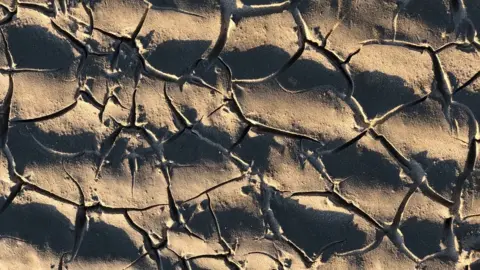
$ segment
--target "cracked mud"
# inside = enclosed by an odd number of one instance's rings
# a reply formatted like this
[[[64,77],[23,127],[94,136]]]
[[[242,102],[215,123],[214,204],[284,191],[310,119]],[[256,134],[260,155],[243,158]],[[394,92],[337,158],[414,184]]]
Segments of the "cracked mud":
[[[1,0],[0,114],[0,269],[443,269],[480,269],[480,201],[477,197],[480,100],[480,37],[476,31],[480,21],[480,4],[473,0],[425,1],[429,11],[414,1],[321,1],[305,0],[265,1],[207,0],[203,1],[37,0],[33,1]]]

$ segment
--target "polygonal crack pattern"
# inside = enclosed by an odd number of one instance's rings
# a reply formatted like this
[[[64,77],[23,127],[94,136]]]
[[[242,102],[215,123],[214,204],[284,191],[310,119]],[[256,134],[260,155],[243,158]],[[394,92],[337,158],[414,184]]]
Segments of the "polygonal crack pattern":
[[[148,2],[138,3],[127,32],[120,32],[110,19],[97,23],[112,1],[79,1],[21,2],[16,0],[10,5],[0,3],[3,14],[0,30],[3,55],[0,136],[2,155],[0,218],[0,240],[15,252],[24,244],[23,250],[48,255],[50,265],[59,269],[84,265],[90,268],[101,267],[91,262],[99,259],[112,267],[147,269],[238,269],[266,267],[277,269],[307,269],[330,264],[334,268],[366,260],[367,253],[388,247],[407,263],[405,267],[432,267],[432,261],[440,260],[458,270],[476,266],[479,237],[475,220],[480,214],[473,212],[475,168],[480,140],[476,116],[470,107],[454,98],[471,87],[480,76],[480,70],[462,84],[453,85],[441,59],[441,52],[448,50],[474,52],[480,49],[479,37],[463,0],[452,0],[449,6],[457,39],[438,47],[404,40],[405,34],[396,35],[399,22],[410,1],[399,1],[393,20],[391,38],[364,40],[351,53],[343,56],[330,48],[329,39],[351,14],[357,2],[347,0],[340,19],[324,34],[318,26],[310,26],[304,18],[306,0],[268,1],[237,1],[221,0],[216,3],[190,4],[196,11],[184,9],[190,5],[163,6]],[[351,63],[364,47],[391,46],[428,55],[433,71],[433,88],[421,94],[405,95],[407,101],[387,109],[391,101],[378,105],[383,113],[370,118],[365,112],[378,103],[364,95],[357,99],[355,74]],[[396,146],[382,128],[387,123],[422,113],[419,104],[437,103],[438,118],[445,122],[450,136],[465,147],[464,160],[448,163],[450,180],[433,180],[427,172],[439,162]],[[245,21],[281,13],[291,18],[286,27],[297,40],[296,47],[285,61],[262,59],[262,53],[254,55],[275,72],[262,77],[236,79],[243,66],[232,63],[238,52],[227,51],[228,43]],[[155,63],[149,55],[157,50],[158,32],[145,28],[149,16],[161,16],[165,13],[200,22],[212,16],[220,21],[218,35],[210,44],[205,40],[164,42],[165,49],[202,43],[203,55],[196,48],[185,58],[199,57],[191,63],[175,63],[171,54],[166,58],[170,63]],[[294,113],[308,114],[317,103],[325,107],[322,115],[289,124],[275,109],[277,96],[308,104]],[[345,82],[299,90],[281,75],[312,71],[309,67]],[[29,108],[16,92],[16,86],[33,90],[35,103],[44,105],[40,114],[37,106]],[[416,216],[424,205],[439,212],[437,220],[423,220]],[[395,205],[394,210],[371,201],[386,195]],[[27,42],[38,42],[43,37],[49,42],[37,46],[42,50],[33,55]],[[329,68],[318,66],[312,56],[316,55],[329,63]],[[0,262],[8,268],[12,260],[6,252]],[[251,52],[268,49],[274,56],[273,46],[259,46]],[[166,66],[182,73],[172,74],[157,68]],[[31,222],[40,229],[29,229],[24,222]],[[46,89],[46,95],[37,91],[57,86],[56,92]],[[468,129],[466,141],[458,134]],[[415,228],[431,234],[420,235]],[[310,58],[300,60],[307,51]],[[263,115],[262,106],[271,111]],[[343,1],[335,1],[338,9]],[[64,83],[49,82],[53,78]]]

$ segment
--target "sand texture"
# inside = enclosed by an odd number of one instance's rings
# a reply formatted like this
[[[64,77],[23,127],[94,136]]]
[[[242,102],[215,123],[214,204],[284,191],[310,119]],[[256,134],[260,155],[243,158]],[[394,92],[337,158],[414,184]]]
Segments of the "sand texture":
[[[0,269],[420,269],[480,269],[480,207],[477,160],[479,143],[480,93],[480,0],[150,0],[0,0]]]

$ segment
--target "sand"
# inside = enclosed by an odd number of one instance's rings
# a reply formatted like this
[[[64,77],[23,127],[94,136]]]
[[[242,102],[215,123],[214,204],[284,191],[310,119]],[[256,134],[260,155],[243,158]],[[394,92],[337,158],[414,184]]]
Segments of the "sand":
[[[0,149],[0,269],[432,269],[480,269],[480,227],[477,171],[480,70],[480,2],[472,0],[390,0],[274,1],[262,0],[94,1],[38,0],[26,2],[3,0],[0,4],[2,11],[0,53]]]

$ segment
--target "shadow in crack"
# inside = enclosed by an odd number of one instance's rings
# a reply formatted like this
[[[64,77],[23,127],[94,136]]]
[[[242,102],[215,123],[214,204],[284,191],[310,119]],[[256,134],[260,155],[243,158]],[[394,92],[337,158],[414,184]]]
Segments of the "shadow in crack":
[[[243,235],[248,231],[251,235],[258,234],[259,232],[263,232],[263,225],[261,220],[259,216],[255,216],[254,213],[245,211],[244,209],[236,208],[232,208],[226,209],[215,209],[219,222],[222,228],[222,233],[225,239],[230,243],[234,243],[236,237]]]
[[[36,203],[30,203],[26,205],[13,204],[1,215],[0,230],[0,234],[17,237],[22,239],[42,250],[51,250],[56,253],[61,253],[71,249],[73,245],[74,233],[68,228],[72,225],[70,220],[57,210],[56,206]],[[85,237],[79,252],[79,257],[102,259],[120,259],[133,260],[137,257],[138,251],[128,235],[122,230],[106,223],[94,221],[91,218],[89,229]],[[2,198],[0,204],[3,204],[5,200]]]
[[[399,170],[395,164],[392,164],[390,160],[383,154],[364,147],[360,147],[350,146],[350,147],[337,154],[323,156],[323,159],[325,166],[332,177],[340,179],[355,176],[346,183],[355,186],[368,185],[369,187],[393,189],[395,190],[403,188],[403,184],[399,177]],[[337,139],[327,146],[329,150],[337,145],[341,145],[345,141],[337,142]],[[356,183],[356,181],[360,181],[362,183]]]
[[[468,222],[463,223],[462,226],[455,226],[454,229],[455,235],[457,236],[463,250],[480,250],[480,238],[478,234],[480,228],[479,217],[468,219]]]
[[[471,19],[474,24],[476,29],[477,29],[477,33],[480,29],[480,2],[476,1],[465,1],[465,6],[466,4],[468,14],[470,19]]]
[[[439,223],[435,223],[431,221],[427,220],[420,220],[416,217],[411,217],[404,221],[401,226],[401,230],[405,238],[405,242],[407,247],[416,255],[421,258],[427,255],[440,251],[440,242],[443,235],[443,224]]]
[[[0,234],[17,237],[22,239],[42,250],[50,249],[58,253],[71,249],[73,242],[73,232],[69,231],[70,220],[57,210],[55,206],[36,203],[30,203],[26,205],[15,204],[15,200],[0,217]],[[1,206],[6,201],[3,197],[0,202]]]
[[[156,30],[149,30],[148,33],[143,36],[138,37],[137,39],[140,41],[143,48],[149,48],[152,43],[154,37],[155,31]]]
[[[299,1],[298,6],[298,8],[302,14],[306,14],[310,13],[313,14],[314,10],[316,10],[318,8],[319,2],[314,0],[302,0],[304,1]],[[346,0],[342,0],[344,1]]]
[[[22,27],[7,27],[7,37],[9,44],[15,44],[14,46],[10,45],[13,57],[18,67],[41,68],[45,69],[50,68],[68,68],[74,60],[73,50],[73,45],[53,34],[46,28],[39,26],[29,25]]]
[[[60,165],[61,157],[59,156],[53,155],[47,152],[40,147],[31,136],[32,135],[40,142],[49,148],[64,152],[76,152],[93,149],[96,142],[95,134],[88,132],[72,135],[61,135],[53,133],[46,133],[33,124],[29,124],[27,128],[20,126],[15,126],[10,129],[8,144],[15,159],[18,171],[22,173],[28,165],[35,163],[40,165],[55,163]]]
[[[94,133],[88,132],[72,135],[62,135],[54,133],[46,133],[39,129],[34,125],[29,125],[27,131],[22,127],[15,127],[11,130],[9,144],[11,151],[15,159],[17,169],[19,173],[23,173],[28,170],[33,166],[43,166],[48,165],[57,166],[61,166],[62,159],[70,160],[86,160],[96,167],[98,162],[98,156],[93,154],[86,154],[73,158],[64,158],[59,155],[55,155],[48,152],[35,142],[31,135],[35,136],[37,140],[50,149],[67,153],[75,153],[85,151],[93,151],[95,148],[97,138]],[[119,136],[114,146],[107,157],[107,164],[105,164],[105,168],[117,170],[121,170],[123,163],[125,150],[128,144],[128,140]],[[148,152],[143,148],[138,148],[137,153]],[[26,152],[29,155],[21,155]]]
[[[244,51],[235,50],[226,52],[222,55],[223,59],[229,64],[232,69],[234,79],[255,78],[266,76],[277,70],[287,62],[290,57],[290,54],[278,47],[270,45],[263,45]]]
[[[480,104],[480,94],[479,89],[472,89],[472,87],[463,90],[454,96],[455,100],[464,104],[468,106],[474,114],[476,118],[476,119],[480,119],[480,106],[477,105]]]
[[[202,235],[206,239],[216,238],[217,234],[215,224],[208,208],[208,203],[207,199],[203,199],[203,200],[196,203],[191,202],[187,203],[182,206],[185,217],[192,217],[188,225],[196,232]],[[206,210],[199,213],[194,212],[197,207],[199,207]],[[217,209],[214,209],[214,210],[217,215]],[[222,235],[224,235],[224,231],[221,231]],[[190,216],[193,214],[193,217]]]
[[[110,259],[108,260],[122,259],[132,261],[138,257],[138,250],[126,232],[121,229],[101,221],[91,220],[90,219],[89,229],[85,237],[79,252],[79,257],[91,258],[94,259]]]
[[[459,83],[460,83],[457,78],[455,74],[453,72],[447,71],[448,78],[450,81],[453,89],[455,89],[460,86]],[[433,90],[436,85],[435,81],[433,79],[431,86]]]
[[[480,259],[477,259],[477,260],[471,263],[470,268],[472,270],[480,270]]]
[[[124,153],[125,155],[125,149],[127,149],[128,141],[126,138],[121,138],[119,137],[111,151],[107,157],[107,159],[108,163],[106,164],[108,168],[113,169],[113,171],[121,171],[121,170],[123,166],[123,160],[125,160]],[[137,148],[139,149],[134,149],[140,153],[141,153],[143,148]],[[94,159],[94,162],[96,162],[96,159]]]
[[[445,160],[431,159],[427,158],[428,151],[424,151],[412,156],[416,161],[420,163],[427,172],[428,182],[433,189],[447,197],[448,199],[451,195],[452,190],[451,185],[455,180],[457,176],[456,169],[457,171],[457,161],[453,160]],[[461,164],[462,168],[459,170],[463,170],[463,164]]]
[[[319,62],[305,59],[299,59],[287,70],[280,75],[278,80],[286,87],[291,90],[298,90],[309,89],[318,86],[328,86],[330,85],[339,89],[348,87],[345,78],[338,71],[327,68]]]
[[[227,162],[226,158],[218,150],[218,149],[212,146],[208,143],[201,139],[190,131],[189,130],[185,130],[182,135],[172,142],[165,145],[165,155],[169,161],[170,160],[177,162],[181,164],[198,164],[203,162],[201,161],[223,162]]]
[[[188,119],[193,123],[194,123],[199,120],[199,118],[197,110],[195,108],[186,106],[185,105],[181,105],[179,109],[185,116]]]
[[[245,138],[242,143],[235,148],[234,151],[241,158],[248,163],[254,162],[254,167],[259,173],[263,173],[269,170],[270,164],[270,153],[272,148],[283,149],[284,146],[275,141],[273,134],[265,133],[258,134],[250,131]]]
[[[203,40],[169,40],[158,45],[149,52],[147,59],[154,67],[162,71],[178,75],[178,76],[184,73],[187,68],[194,63],[197,59],[201,58],[202,54],[207,50],[210,45],[211,41]]]
[[[154,125],[151,123],[147,123],[146,128],[153,132],[159,141],[162,137],[163,136],[165,136],[165,138],[168,138],[174,134],[173,132],[170,132],[166,126],[159,127]]]
[[[366,239],[366,233],[359,230],[353,222],[353,215],[335,211],[313,209],[300,204],[296,200],[282,197],[277,195],[271,202],[271,207],[283,229],[286,236],[305,251],[309,255],[318,254],[321,248],[334,241],[347,240],[344,244],[329,248],[324,254],[324,259],[332,255],[334,251],[338,252],[342,252],[362,247]]]
[[[232,146],[239,137],[241,133],[247,125],[241,127],[237,129],[233,132],[231,134],[222,130],[220,130],[217,126],[209,125],[199,125],[196,129],[204,136],[210,139],[211,140],[216,142],[226,148],[228,148]]]
[[[406,16],[411,19],[418,20],[427,25],[427,29],[433,29],[430,31],[439,30],[444,30],[450,27],[450,17],[447,9],[449,8],[445,6],[444,2],[439,2],[435,0],[429,0],[425,1],[410,1],[400,16],[404,17],[399,19],[398,29],[402,28],[401,21]]]
[[[378,114],[382,114],[398,105],[412,101],[419,98],[418,96],[414,95],[413,89],[405,88],[405,80],[400,77],[387,75],[381,72],[375,71],[371,72],[362,72],[355,75],[354,79],[356,86],[354,95],[363,107],[368,117],[373,118]],[[388,88],[384,87],[388,84]]]
[[[177,162],[187,164],[197,163],[203,159],[213,161],[223,161],[226,159],[219,151],[216,147],[210,145],[205,141],[199,138],[194,134],[187,130],[177,139],[173,142],[165,145],[165,152],[168,158]],[[257,134],[250,132],[242,142],[234,151],[237,154],[244,160],[248,162],[255,159],[255,163],[257,167],[264,168],[269,154],[268,148],[272,146],[283,147],[275,142],[272,134],[267,133]],[[225,147],[230,147],[233,143],[233,139],[230,134],[214,126],[206,126],[199,123],[199,127],[194,128],[207,138],[213,138],[213,142],[217,143]],[[198,121],[198,112],[193,108],[185,106],[179,108],[186,117],[192,122]],[[206,137],[203,132],[209,134]],[[241,129],[240,134],[245,129]]]
[[[255,236],[261,236],[264,230],[261,218],[254,213],[250,212],[245,209],[237,208],[233,207],[225,208],[225,206],[219,207],[215,207],[214,203],[214,210],[219,222],[222,231],[221,232],[226,241],[232,244],[234,243],[236,238],[246,235]],[[214,221],[206,205],[206,210],[200,213],[196,214],[189,224],[193,230],[204,236],[208,239],[217,237],[216,227],[215,226]],[[209,204],[204,201],[203,200],[202,205]]]

